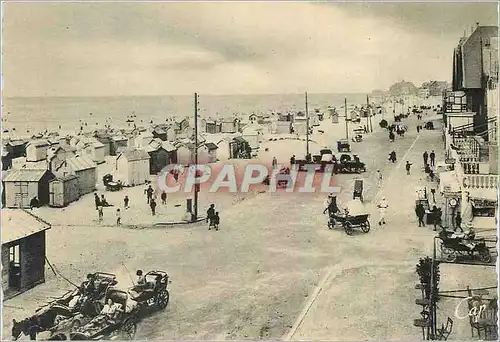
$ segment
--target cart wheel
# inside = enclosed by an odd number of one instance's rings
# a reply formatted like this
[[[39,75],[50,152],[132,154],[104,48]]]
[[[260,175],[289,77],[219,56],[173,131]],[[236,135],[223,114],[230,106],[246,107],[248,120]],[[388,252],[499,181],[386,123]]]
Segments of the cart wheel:
[[[344,225],[344,229],[347,235],[352,235],[353,231],[352,224],[349,222],[345,222]]]
[[[120,331],[121,338],[124,340],[133,340],[135,336],[137,326],[136,325],[136,324],[132,318],[128,318],[123,324]]]
[[[333,225],[331,221],[329,220],[327,224],[328,228],[331,229],[333,228]]]
[[[366,221],[365,223],[361,225],[361,228],[364,233],[368,233],[370,230],[370,225],[369,221]]]
[[[446,254],[446,260],[450,262],[455,262],[457,258],[457,253],[455,251],[451,250],[451,253]]]
[[[159,308],[159,309],[163,309],[168,305],[169,301],[169,291],[165,289],[159,292],[157,296],[157,304]]]
[[[82,325],[80,320],[76,319],[71,323],[69,330],[70,332],[74,332],[78,330],[81,326]]]
[[[490,263],[492,259],[491,256],[491,255],[488,249],[484,249],[479,252],[479,254],[481,261],[486,263]]]

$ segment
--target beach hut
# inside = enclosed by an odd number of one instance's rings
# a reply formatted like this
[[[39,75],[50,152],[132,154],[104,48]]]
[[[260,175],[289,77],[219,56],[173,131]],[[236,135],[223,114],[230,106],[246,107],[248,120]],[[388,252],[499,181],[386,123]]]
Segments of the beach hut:
[[[2,288],[5,300],[25,291],[45,281],[46,235],[46,230],[50,229],[50,225],[24,211],[14,210],[2,210],[1,221],[2,228],[1,233]]]
[[[221,133],[235,133],[239,131],[239,120],[237,119],[223,119],[221,123]]]
[[[128,138],[122,135],[116,135],[112,137],[112,139],[110,147],[110,154],[111,156],[115,156],[119,154],[120,152],[128,147]]]
[[[203,144],[199,146],[198,151],[198,163],[203,164],[211,163],[215,163],[217,160],[217,154],[218,146],[212,142],[208,142]]]
[[[177,135],[184,133],[185,131],[189,126],[189,120],[186,118],[176,118],[175,121],[175,130]]]
[[[218,160],[223,161],[225,161],[231,158],[230,141],[233,139],[229,138],[225,138],[220,140],[215,143],[217,146],[217,156]]]
[[[150,178],[150,156],[144,149],[135,149],[133,150],[128,150],[121,153],[117,156],[115,163],[115,175],[117,176],[116,180],[121,180],[125,186],[133,186],[146,183]]]
[[[177,147],[177,163],[182,165],[186,165],[190,164],[194,162],[193,158],[194,144],[191,142],[180,142],[176,144],[173,145]]]
[[[128,147],[131,147],[129,148],[145,149],[149,146],[150,142],[154,139],[154,137],[152,133],[148,131],[144,131],[138,134],[134,139],[134,144]]]
[[[248,143],[252,149],[256,149],[259,148],[260,143],[259,140],[259,135],[257,131],[249,128],[249,129],[244,130],[242,136],[243,139],[248,142]]]
[[[103,144],[97,140],[91,139],[89,139],[81,148],[80,146],[80,151],[79,151],[81,154],[86,156],[98,164],[101,164],[105,162],[105,148],[104,144]]]
[[[6,149],[2,149],[2,171],[5,171],[11,168],[12,168],[12,158],[10,154]]]
[[[106,156],[110,155],[110,154],[112,139],[109,133],[101,131],[96,131],[93,137],[98,141],[104,145],[104,156]]]
[[[41,139],[40,140],[36,140],[28,142],[26,146],[26,161],[29,162],[35,162],[43,160],[46,160],[47,156],[47,152],[50,146],[50,145],[47,140]]]
[[[49,183],[49,206],[54,207],[64,207],[73,202],[79,199],[79,181],[78,176],[74,175],[68,175],[62,177],[53,179]]]
[[[215,134],[221,133],[222,129],[222,124],[219,122],[215,120],[209,120],[211,119],[207,120],[205,125],[206,129],[205,128],[206,133]]]
[[[163,148],[163,141],[158,138],[154,138],[150,143],[146,149],[150,157],[149,163],[150,167],[150,174],[156,174],[160,172],[164,167],[170,163],[170,153]]]
[[[152,133],[153,137],[159,139],[163,141],[165,141],[168,139],[167,134],[167,132],[162,128],[158,126],[157,126],[153,129]]]
[[[49,203],[49,182],[55,178],[54,174],[48,170],[44,169],[40,170],[24,169],[12,169],[5,174],[3,180],[2,180],[5,193],[5,206],[9,208],[29,208],[30,200],[37,196],[40,206]]]
[[[89,158],[85,156],[81,156],[77,154],[75,157],[69,158],[64,161],[61,165],[57,167],[54,173],[57,177],[64,177],[70,175],[74,175],[78,176],[78,182],[79,196],[81,196],[92,192],[96,189],[97,179],[97,168],[95,162]]]
[[[10,140],[10,141],[6,143],[5,147],[11,156],[12,159],[18,158],[27,156],[26,155],[26,148],[27,142],[23,140]]]

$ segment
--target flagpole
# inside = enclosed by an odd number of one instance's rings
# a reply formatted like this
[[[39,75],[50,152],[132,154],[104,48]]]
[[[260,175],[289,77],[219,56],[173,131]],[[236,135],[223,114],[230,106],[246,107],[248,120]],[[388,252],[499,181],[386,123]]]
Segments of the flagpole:
[[[347,105],[347,99],[345,96],[345,105],[344,103],[345,111],[345,117],[346,133],[346,139],[349,140],[348,126],[348,122]]]
[[[309,122],[308,103],[308,95],[306,91],[305,94],[305,101],[306,119],[306,158],[309,154]]]

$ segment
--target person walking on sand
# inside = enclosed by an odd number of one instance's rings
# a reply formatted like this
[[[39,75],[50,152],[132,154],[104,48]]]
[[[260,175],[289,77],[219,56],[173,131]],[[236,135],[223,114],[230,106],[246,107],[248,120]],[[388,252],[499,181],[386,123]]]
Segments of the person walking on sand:
[[[292,167],[295,163],[295,159],[296,161],[295,156],[296,155],[292,155],[292,157],[290,159],[290,167]]]
[[[163,205],[164,205],[168,204],[166,203],[167,199],[167,194],[164,190],[161,195],[161,200]]]
[[[377,170],[377,186],[380,187],[382,183],[383,179],[383,176],[380,170]]]
[[[129,197],[126,195],[124,198],[124,209],[128,209],[129,207]]]
[[[119,208],[118,208],[116,212],[116,218],[117,226],[120,226],[121,224],[121,212]]]
[[[276,157],[273,157],[272,163],[272,167],[274,170],[277,166],[277,162],[278,164]]]
[[[386,224],[385,217],[388,206],[387,202],[384,196],[382,198],[377,207],[379,210],[379,214],[380,216],[379,221],[379,225]]]
[[[418,219],[418,225],[419,227],[424,226],[425,228],[425,223],[423,219],[425,215],[425,209],[422,203],[420,202],[416,205],[415,210],[415,212]]]
[[[429,156],[430,158],[430,164],[431,166],[435,166],[435,154],[434,150],[432,150]]]
[[[207,213],[206,222],[209,223],[209,228],[208,228],[210,231],[213,224],[213,218],[215,214],[215,205],[213,204],[212,203],[207,211]]]
[[[213,227],[214,227],[217,232],[219,229],[219,225],[220,221],[219,212],[216,212],[212,218]]]
[[[102,223],[103,219],[103,206],[99,206],[98,209],[98,222],[101,223]]]
[[[99,197],[97,193],[94,193],[94,198],[96,210],[98,210],[98,209],[101,204],[100,198]]]
[[[407,173],[407,175],[410,175],[410,170],[412,163],[411,163],[408,161],[406,161],[406,165],[405,166]]]
[[[146,188],[145,192],[147,196],[147,203],[149,204],[151,202],[153,195],[154,191],[151,186],[150,184],[147,189]]]
[[[153,217],[155,215],[156,203],[154,199],[152,198],[150,201],[150,206]]]
[[[423,154],[424,166],[428,164],[428,158],[429,156],[427,151],[426,150]]]

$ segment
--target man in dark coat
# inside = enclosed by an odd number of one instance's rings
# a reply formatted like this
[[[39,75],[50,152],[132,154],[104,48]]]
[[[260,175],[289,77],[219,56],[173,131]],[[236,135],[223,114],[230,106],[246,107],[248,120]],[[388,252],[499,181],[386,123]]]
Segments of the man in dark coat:
[[[411,163],[408,161],[406,161],[406,165],[405,166],[407,173],[407,175],[410,175],[410,170],[412,163]]]
[[[434,229],[432,229],[436,232],[438,224],[442,229],[442,212],[440,208],[437,208],[437,206],[433,206],[432,211],[432,216],[434,227]]]
[[[420,202],[416,205],[415,212],[418,219],[418,223],[419,227],[424,226],[425,228],[425,223],[423,219],[425,215],[425,209],[423,205]]]
[[[154,199],[152,197],[150,201],[150,206],[153,217],[155,214],[156,203]]]
[[[213,204],[212,203],[207,211],[207,213],[206,222],[209,223],[209,230],[211,230],[211,228],[213,225],[213,218],[215,214],[215,205]]]
[[[462,219],[460,213],[457,213],[455,216],[455,227],[454,231],[457,231],[457,229],[460,229],[462,233],[463,232],[463,228],[461,227]]]
[[[151,186],[150,184],[147,189],[146,188],[145,192],[147,196],[147,203],[149,204],[151,202],[153,195],[154,191]]]
[[[435,154],[434,150],[432,150],[429,156],[430,158],[430,164],[431,166],[435,166]]]
[[[423,154],[424,165],[427,165],[428,163],[428,156],[429,158],[428,153],[426,150]]]
[[[97,193],[94,193],[94,198],[96,210],[98,210],[98,209],[101,204],[100,198],[99,197]]]

